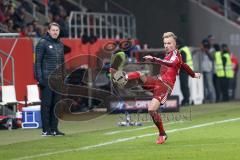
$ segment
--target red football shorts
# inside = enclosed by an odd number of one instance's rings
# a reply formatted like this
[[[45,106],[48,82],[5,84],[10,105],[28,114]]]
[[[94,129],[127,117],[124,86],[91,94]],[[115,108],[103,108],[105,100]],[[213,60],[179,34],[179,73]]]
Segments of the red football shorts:
[[[170,87],[166,84],[160,80],[158,79],[154,79],[153,77],[149,76],[147,76],[147,81],[144,83],[143,88],[148,90],[152,92],[153,94],[153,98],[157,99],[161,104],[164,104],[166,102],[168,95],[171,91]]]

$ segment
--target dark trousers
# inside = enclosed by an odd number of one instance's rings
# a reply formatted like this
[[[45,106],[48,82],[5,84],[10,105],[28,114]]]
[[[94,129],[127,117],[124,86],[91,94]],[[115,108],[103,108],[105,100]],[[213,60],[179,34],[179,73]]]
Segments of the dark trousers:
[[[235,99],[235,92],[237,85],[237,72],[236,74],[235,72],[234,77],[232,81],[232,95],[231,99]]]
[[[216,73],[215,75],[214,73],[214,81],[213,79],[216,95],[216,102],[221,102],[223,99],[223,90],[224,86],[222,85],[226,82],[224,82],[224,77],[217,77]]]
[[[186,105],[189,104],[190,90],[189,91],[188,80],[188,74],[184,71],[180,71],[180,76],[179,74],[180,82],[180,86],[183,97],[183,99],[181,103],[182,105]]]
[[[227,78],[223,78],[222,88],[223,90],[223,96],[222,101],[229,101],[229,95],[228,91],[229,87],[229,79]]]
[[[43,132],[48,131],[57,131],[58,129],[58,119],[55,115],[54,109],[55,111],[55,105],[60,99],[61,98],[60,95],[51,90],[47,84],[47,86],[41,87],[40,86],[41,94],[41,115],[43,130]]]

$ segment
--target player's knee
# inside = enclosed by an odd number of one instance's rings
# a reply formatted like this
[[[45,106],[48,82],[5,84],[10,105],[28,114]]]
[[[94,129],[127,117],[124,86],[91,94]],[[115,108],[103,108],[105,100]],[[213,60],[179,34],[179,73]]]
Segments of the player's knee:
[[[141,75],[140,77],[140,81],[141,80],[143,84],[146,83],[147,79],[145,75]]]
[[[148,110],[149,115],[153,118],[155,119],[156,117],[157,111],[153,110]]]
[[[153,114],[154,110],[149,110],[148,108],[148,112],[151,116]]]
[[[156,111],[155,107],[153,107],[149,105],[148,108],[148,113],[151,114],[151,113],[156,112]]]

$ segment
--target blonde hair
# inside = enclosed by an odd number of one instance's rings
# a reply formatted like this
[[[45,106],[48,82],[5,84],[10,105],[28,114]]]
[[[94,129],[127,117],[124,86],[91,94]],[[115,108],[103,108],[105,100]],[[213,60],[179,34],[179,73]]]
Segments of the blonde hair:
[[[177,37],[173,32],[165,32],[162,37],[163,39],[166,38],[173,37],[176,41]]]

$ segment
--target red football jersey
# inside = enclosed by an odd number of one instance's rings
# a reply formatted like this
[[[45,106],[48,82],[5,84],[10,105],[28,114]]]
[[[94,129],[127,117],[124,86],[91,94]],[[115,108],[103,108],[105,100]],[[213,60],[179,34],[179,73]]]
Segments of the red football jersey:
[[[160,70],[160,74],[159,79],[166,83],[173,89],[176,79],[176,77],[179,73],[180,68],[184,69],[190,76],[194,77],[195,74],[189,66],[182,61],[182,58],[180,52],[177,50],[176,50],[169,52],[164,58],[163,60],[156,58],[154,60],[161,64]]]

